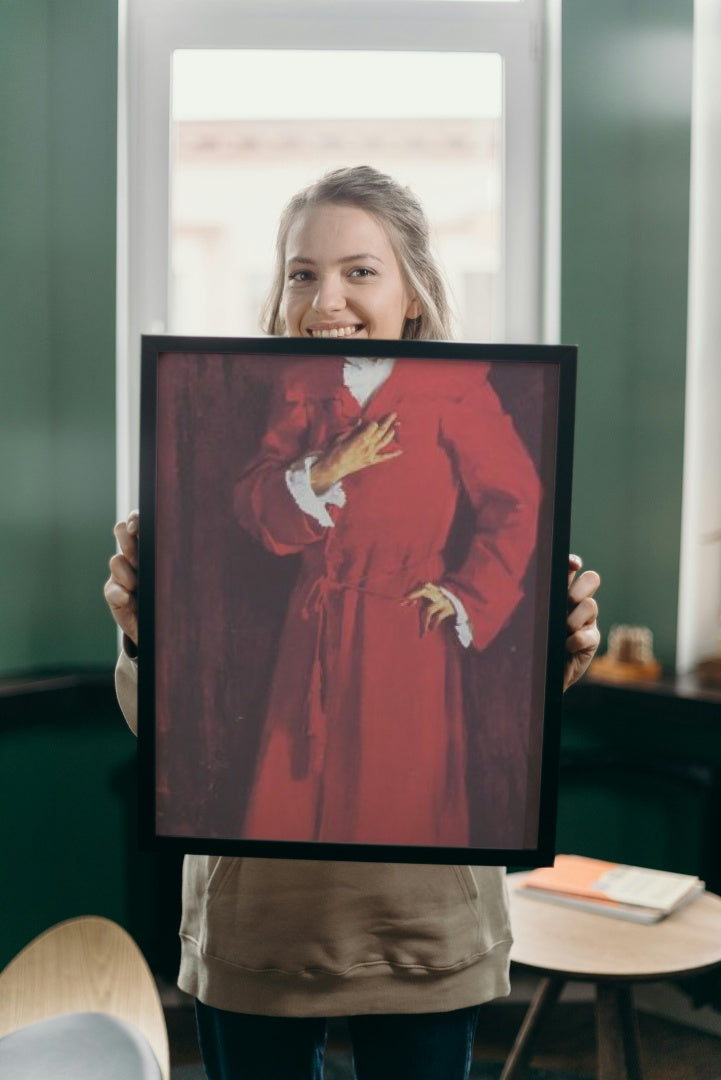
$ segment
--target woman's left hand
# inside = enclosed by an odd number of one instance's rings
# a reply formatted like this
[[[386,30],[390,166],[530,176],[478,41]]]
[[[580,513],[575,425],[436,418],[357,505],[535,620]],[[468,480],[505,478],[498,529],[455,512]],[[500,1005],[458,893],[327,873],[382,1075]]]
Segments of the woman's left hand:
[[[577,555],[570,555],[568,577],[568,605],[566,651],[567,655],[564,676],[564,691],[580,679],[590,665],[600,642],[600,633],[597,626],[598,605],[593,597],[601,583],[600,576],[594,571],[586,571],[576,578],[576,574],[582,569],[582,560]]]
[[[427,632],[435,629],[446,619],[455,615],[455,608],[449,599],[438,586],[431,582],[430,581],[406,594],[404,598],[404,604],[419,601],[427,601],[423,605],[420,612],[421,626],[421,637]]]

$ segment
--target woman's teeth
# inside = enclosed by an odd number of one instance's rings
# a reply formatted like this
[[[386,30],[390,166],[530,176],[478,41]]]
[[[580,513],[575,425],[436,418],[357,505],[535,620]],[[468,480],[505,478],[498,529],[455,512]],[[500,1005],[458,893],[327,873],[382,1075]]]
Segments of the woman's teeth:
[[[360,329],[359,325],[348,326],[328,329],[310,330],[311,337],[332,338],[347,337],[353,335]]]

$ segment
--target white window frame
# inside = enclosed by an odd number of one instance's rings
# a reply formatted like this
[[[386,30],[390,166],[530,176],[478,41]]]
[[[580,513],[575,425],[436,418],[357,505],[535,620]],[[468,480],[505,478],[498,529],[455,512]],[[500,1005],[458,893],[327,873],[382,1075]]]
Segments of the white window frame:
[[[718,243],[721,215],[718,199],[718,185],[721,178],[721,149],[718,134],[721,111],[718,92],[718,68],[721,57],[721,0],[695,0],[694,13],[688,310],[683,489],[676,665],[678,674],[691,673],[698,662],[721,653],[721,485],[718,478],[721,465],[721,432],[718,413],[721,400],[721,369],[718,352],[721,324],[718,291],[721,286],[721,256]]]
[[[240,0],[119,0],[117,351],[117,505],[121,517],[137,502],[139,427],[139,358],[141,333],[166,333],[168,312],[171,65],[175,49],[336,49],[483,52],[499,53],[504,61],[505,160],[504,249],[505,341],[558,341],[560,261],[560,0],[474,0]]]

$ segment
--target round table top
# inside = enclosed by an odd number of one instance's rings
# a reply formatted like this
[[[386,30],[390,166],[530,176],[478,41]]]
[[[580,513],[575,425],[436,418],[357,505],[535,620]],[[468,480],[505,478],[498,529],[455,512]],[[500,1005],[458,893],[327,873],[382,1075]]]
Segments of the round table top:
[[[604,979],[652,980],[698,972],[721,965],[721,898],[707,891],[660,921],[652,924],[638,923],[579,910],[527,897],[516,887],[526,873],[510,873],[508,877],[512,928],[514,939],[511,955],[513,961],[549,974],[593,981]]]

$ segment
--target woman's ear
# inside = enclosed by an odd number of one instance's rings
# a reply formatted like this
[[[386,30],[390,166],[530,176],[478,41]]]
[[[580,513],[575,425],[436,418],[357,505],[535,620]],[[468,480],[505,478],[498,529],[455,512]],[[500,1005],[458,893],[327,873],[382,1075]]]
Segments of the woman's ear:
[[[417,297],[413,297],[410,302],[405,317],[408,319],[412,320],[421,316],[423,312],[422,306],[420,301]]]

